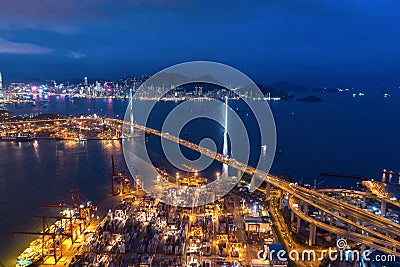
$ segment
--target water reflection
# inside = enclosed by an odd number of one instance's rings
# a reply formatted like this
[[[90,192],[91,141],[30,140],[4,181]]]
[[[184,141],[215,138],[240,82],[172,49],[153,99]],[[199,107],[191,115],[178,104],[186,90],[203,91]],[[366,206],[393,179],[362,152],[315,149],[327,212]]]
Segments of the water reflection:
[[[83,144],[73,141],[38,140],[30,143],[16,143],[0,142],[0,191],[0,212],[1,216],[0,241],[0,261],[7,266],[15,266],[15,258],[33,236],[15,236],[9,233],[13,231],[38,231],[42,222],[33,219],[33,215],[41,215],[51,211],[40,207],[63,200],[68,201],[70,188],[78,188],[86,198],[95,201],[99,201],[104,198],[109,191],[109,176],[111,172],[111,155],[113,155],[116,166],[120,171],[126,169],[119,140],[105,141],[89,140]]]

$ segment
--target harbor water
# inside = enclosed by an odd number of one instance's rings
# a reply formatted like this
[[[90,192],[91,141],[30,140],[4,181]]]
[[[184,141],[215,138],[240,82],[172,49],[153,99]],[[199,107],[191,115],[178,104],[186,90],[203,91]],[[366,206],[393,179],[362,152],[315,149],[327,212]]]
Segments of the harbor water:
[[[371,92],[361,96],[348,93],[320,93],[316,95],[325,101],[313,103],[294,101],[278,101],[270,103],[275,119],[277,130],[277,152],[271,172],[275,174],[288,174],[293,181],[312,184],[316,177],[319,188],[332,186],[348,188],[355,187],[357,180],[349,178],[319,177],[319,172],[341,173],[358,175],[380,180],[382,168],[400,172],[400,138],[400,126],[397,122],[397,114],[400,114],[400,92],[391,92],[389,97],[384,97],[384,92]],[[12,231],[40,231],[41,221],[32,217],[36,215],[45,215],[52,211],[41,207],[62,200],[68,202],[70,189],[77,188],[85,198],[98,202],[105,197],[109,190],[109,179],[111,172],[111,155],[113,155],[118,170],[127,169],[124,159],[120,141],[105,141],[91,140],[80,143],[72,141],[39,140],[34,142],[22,143],[0,142],[0,212],[1,216],[0,241],[0,262],[7,266],[14,266],[16,257],[34,236],[11,235]],[[8,104],[7,109],[15,114],[48,113],[67,115],[83,115],[94,114],[116,118],[123,118],[128,101],[120,99],[72,99],[64,97],[50,97],[47,105],[38,104],[34,106],[28,103],[17,106]],[[183,137],[195,142],[205,137],[204,122],[193,123],[183,131],[189,133]],[[222,142],[223,130],[218,124],[207,125],[217,144]],[[168,163],[154,146],[152,153],[157,164],[168,169]],[[242,118],[246,119],[248,112],[245,107],[231,100],[230,105],[238,110]],[[160,102],[160,111],[166,113],[174,107],[175,102]],[[150,125],[156,128],[161,121],[154,118]],[[256,129],[257,125],[249,123],[249,129]],[[395,175],[392,182],[399,183],[397,175]],[[150,137],[148,142],[155,142],[155,137]],[[211,175],[211,171],[203,175]]]

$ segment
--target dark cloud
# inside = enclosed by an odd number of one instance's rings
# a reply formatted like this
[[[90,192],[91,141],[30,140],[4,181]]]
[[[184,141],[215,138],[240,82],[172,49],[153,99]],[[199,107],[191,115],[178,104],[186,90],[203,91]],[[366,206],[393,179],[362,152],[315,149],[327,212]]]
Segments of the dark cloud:
[[[378,78],[395,80],[400,70],[400,36],[398,32],[400,19],[397,13],[400,7],[400,2],[396,0],[303,0],[267,0],[197,1],[177,0],[173,1],[155,0],[78,0],[59,1],[55,0],[3,0],[0,5],[0,36],[4,39],[3,46],[10,50],[15,45],[21,48],[51,49],[52,53],[45,55],[39,65],[37,57],[32,58],[38,66],[35,71],[49,77],[56,74],[54,65],[66,67],[56,75],[69,75],[90,71],[93,75],[110,77],[109,72],[118,77],[118,73],[153,73],[168,65],[193,60],[211,60],[218,61],[237,67],[256,79],[262,81],[287,79],[305,84],[310,83],[332,84],[344,80],[358,80],[370,84]],[[24,75],[22,65],[31,59],[3,54],[0,58],[0,68],[18,65],[14,70],[15,76]]]
[[[44,47],[37,45],[29,43],[15,42],[9,41],[5,39],[0,37],[0,54],[48,54],[53,52],[54,50],[50,48]]]
[[[95,23],[99,21],[106,21],[122,15],[133,10],[160,9],[180,6],[178,1],[147,0],[121,0],[117,1],[103,0],[71,0],[65,1],[43,0],[34,1],[28,0],[2,0],[0,11],[0,28],[7,29],[22,29],[27,28],[51,30],[66,33],[76,32],[80,26],[90,23]]]

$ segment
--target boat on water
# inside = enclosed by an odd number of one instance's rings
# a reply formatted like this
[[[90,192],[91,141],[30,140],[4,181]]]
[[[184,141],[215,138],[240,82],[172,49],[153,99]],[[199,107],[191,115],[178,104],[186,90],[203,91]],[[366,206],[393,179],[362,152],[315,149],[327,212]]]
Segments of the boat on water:
[[[16,139],[17,138],[13,135],[3,135],[1,136],[0,137],[0,141],[15,141]]]
[[[79,137],[75,138],[75,141],[79,142],[83,142],[87,141],[87,137],[86,139],[85,136],[83,134],[79,134]]]
[[[32,141],[36,139],[36,135],[32,133],[20,133],[16,134],[10,133],[6,133],[8,134],[2,135],[0,137],[0,141],[6,141],[23,142],[27,142]]]
[[[24,267],[33,265],[37,265],[49,258],[54,258],[56,263],[62,257],[62,243],[68,239],[72,239],[73,243],[79,240],[79,236],[85,232],[94,216],[97,211],[97,207],[93,205],[93,201],[80,201],[79,199],[78,191],[71,191],[71,196],[75,197],[71,205],[67,205],[63,203],[54,205],[62,208],[62,210],[54,223],[46,229],[43,224],[43,230],[37,233],[27,232],[29,234],[37,234],[36,239],[29,243],[29,245],[16,259],[16,267]],[[21,234],[25,232],[17,232]]]
[[[42,240],[38,238],[30,243],[28,247],[17,257],[16,266],[17,267],[22,267],[29,266],[36,263],[42,259],[42,255],[41,251],[42,247]]]
[[[60,135],[58,135],[53,138],[57,141],[61,141],[64,140],[64,137]]]
[[[15,141],[18,142],[25,142],[32,141],[37,138],[36,137],[34,134],[30,133],[20,133],[16,136]]]

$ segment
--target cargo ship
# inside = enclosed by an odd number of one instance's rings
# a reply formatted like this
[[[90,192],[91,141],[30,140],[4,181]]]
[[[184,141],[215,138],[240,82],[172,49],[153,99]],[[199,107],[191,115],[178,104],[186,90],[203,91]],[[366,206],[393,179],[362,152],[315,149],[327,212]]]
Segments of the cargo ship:
[[[41,250],[42,246],[42,240],[38,238],[30,243],[28,247],[17,257],[16,267],[20,267],[29,266],[40,261],[42,258]]]
[[[72,244],[76,242],[85,231],[94,218],[98,208],[90,201],[81,201],[79,197],[79,191],[71,190],[71,205],[67,205],[63,202],[60,204],[56,204],[48,206],[49,207],[61,209],[59,215],[55,216],[37,216],[42,218],[43,222],[43,230],[39,232],[14,232],[14,234],[20,234],[35,235],[36,239],[32,241],[29,245],[16,259],[16,267],[24,267],[40,263],[40,262],[53,264],[59,261],[62,256],[62,245],[65,241],[70,240]],[[50,218],[56,221],[46,228],[45,226]]]

